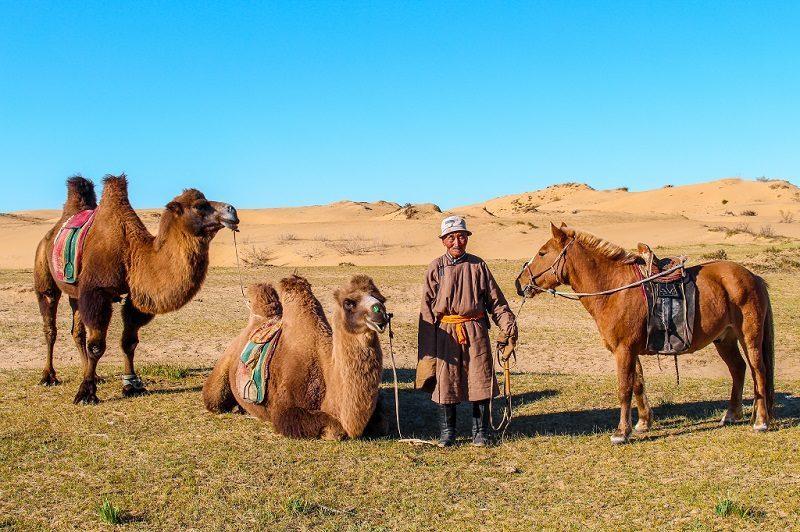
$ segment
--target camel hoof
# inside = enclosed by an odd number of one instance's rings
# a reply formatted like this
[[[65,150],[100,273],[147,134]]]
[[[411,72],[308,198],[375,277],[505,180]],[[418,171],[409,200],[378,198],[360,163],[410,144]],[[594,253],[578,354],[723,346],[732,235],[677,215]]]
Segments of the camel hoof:
[[[620,433],[614,433],[610,438],[612,444],[615,445],[620,445],[624,444],[628,442],[628,437]]]
[[[56,376],[55,371],[48,371],[50,372],[45,371],[39,384],[43,386],[56,386],[61,384],[61,382]]]
[[[144,387],[137,387],[130,385],[124,385],[122,391],[123,397],[133,397],[137,396],[146,395],[150,392]]]
[[[638,433],[644,433],[649,431],[651,427],[651,422],[646,422],[643,420],[639,420],[635,426],[634,431]]]
[[[768,429],[768,424],[764,423],[759,423],[761,424],[754,424],[753,427],[754,432],[766,432]]]
[[[99,403],[99,400],[96,395],[96,384],[91,381],[83,381],[73,401],[74,404],[94,405]]]

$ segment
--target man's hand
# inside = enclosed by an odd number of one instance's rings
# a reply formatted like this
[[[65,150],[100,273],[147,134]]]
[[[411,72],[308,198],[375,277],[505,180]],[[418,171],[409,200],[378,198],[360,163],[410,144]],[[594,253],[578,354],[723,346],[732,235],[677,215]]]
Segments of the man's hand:
[[[502,349],[502,353],[501,358],[504,363],[507,360],[512,356],[514,352],[516,347],[517,341],[516,337],[508,337],[503,340],[498,340],[497,344],[499,349]]]

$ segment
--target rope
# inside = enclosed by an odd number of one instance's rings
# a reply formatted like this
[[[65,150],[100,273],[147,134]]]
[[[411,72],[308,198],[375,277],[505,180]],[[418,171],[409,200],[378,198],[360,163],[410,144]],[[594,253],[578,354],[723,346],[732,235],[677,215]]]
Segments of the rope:
[[[516,361],[516,354],[514,350],[504,361],[501,358],[503,352],[498,344],[496,355],[498,361],[502,362],[504,369],[504,382],[503,395],[505,399],[505,404],[501,421],[498,425],[494,425],[493,408],[493,393],[489,400],[489,422],[493,431],[500,433],[500,440],[503,441],[507,430],[513,417],[513,411],[511,385],[510,370],[510,359],[513,354]],[[523,297],[515,315],[515,321],[519,318],[522,309],[527,299]],[[495,358],[492,356],[492,374],[496,376],[495,363]]]
[[[623,286],[603,291],[587,293],[578,293],[557,291],[553,289],[543,289],[534,284],[530,284],[526,286],[543,293],[548,293],[554,296],[558,296],[572,300],[578,300],[584,297],[599,296],[604,296],[639,286],[658,278],[665,276],[677,270],[685,267],[685,260],[679,264],[669,269]]]
[[[252,309],[248,299],[245,294],[244,288],[241,268],[240,264],[238,246],[236,236],[237,231],[233,230],[233,237],[235,252],[237,270],[241,293],[244,302],[249,311],[252,311]]]
[[[414,438],[404,438],[400,426],[399,390],[398,379],[397,375],[396,364],[393,348],[393,341],[394,335],[391,322],[393,316],[390,312],[388,315],[388,332],[390,356],[392,368],[395,406],[395,411],[396,425],[399,438],[398,442],[419,445],[429,445],[436,446],[436,442]]]

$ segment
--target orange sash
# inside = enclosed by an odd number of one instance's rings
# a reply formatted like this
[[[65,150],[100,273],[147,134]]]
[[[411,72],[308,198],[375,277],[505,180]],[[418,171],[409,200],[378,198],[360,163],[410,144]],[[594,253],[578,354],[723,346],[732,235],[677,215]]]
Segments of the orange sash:
[[[472,321],[478,321],[484,318],[483,312],[479,314],[467,315],[466,316],[458,315],[443,315],[440,322],[444,324],[451,324],[456,325],[455,331],[458,343],[462,345],[468,345],[464,323]]]

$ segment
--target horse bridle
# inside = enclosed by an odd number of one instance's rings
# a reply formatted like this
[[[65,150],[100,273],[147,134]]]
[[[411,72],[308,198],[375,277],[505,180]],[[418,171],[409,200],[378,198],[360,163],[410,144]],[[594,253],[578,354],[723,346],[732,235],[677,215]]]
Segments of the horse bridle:
[[[557,257],[549,267],[542,271],[534,275],[530,267],[536,256],[531,257],[523,266],[515,281],[515,283],[518,293],[525,294],[530,288],[541,292],[547,291],[534,283],[536,279],[549,272],[553,273],[559,285],[564,283],[563,272],[566,262],[566,254],[570,246],[576,241],[573,237],[561,250]],[[530,277],[529,282],[523,287],[521,287],[519,279],[523,272],[527,271]]]

